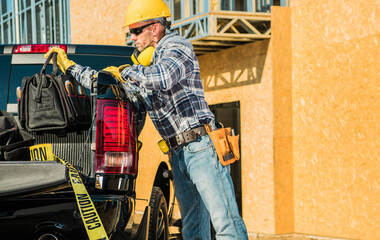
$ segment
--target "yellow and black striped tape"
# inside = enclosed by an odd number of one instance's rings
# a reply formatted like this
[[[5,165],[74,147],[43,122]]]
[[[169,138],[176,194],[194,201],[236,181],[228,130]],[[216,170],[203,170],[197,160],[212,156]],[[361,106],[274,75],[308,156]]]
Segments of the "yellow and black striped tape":
[[[108,237],[100,218],[92,201],[84,185],[80,176],[75,167],[65,160],[61,159],[53,154],[52,144],[41,144],[39,145],[35,145],[30,147],[30,153],[32,161],[56,161],[60,162],[68,167],[71,185],[74,191],[78,207],[80,209],[81,217],[85,227],[88,236],[90,240],[108,240]]]

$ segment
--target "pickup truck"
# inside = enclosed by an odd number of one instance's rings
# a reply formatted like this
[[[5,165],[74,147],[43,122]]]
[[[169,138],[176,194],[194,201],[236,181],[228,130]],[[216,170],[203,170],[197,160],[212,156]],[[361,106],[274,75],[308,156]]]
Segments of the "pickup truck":
[[[87,131],[68,133],[64,136],[59,136],[49,133],[39,134],[31,133],[35,139],[35,144],[51,143],[54,154],[75,166],[78,171],[95,206],[109,238],[114,239],[173,239],[178,237],[178,228],[173,226],[181,220],[173,219],[174,196],[171,171],[167,162],[162,162],[158,167],[155,179],[151,186],[152,191],[150,200],[146,200],[145,211],[136,211],[136,198],[135,185],[138,174],[138,143],[134,110],[131,104],[116,97],[109,88],[117,86],[117,81],[109,75],[100,73],[92,88],[86,91],[91,100],[93,123]],[[61,163],[44,161],[26,161],[20,160],[14,161],[0,161],[0,239],[70,240],[75,239],[88,239],[69,179],[67,167]],[[45,61],[43,54],[53,46],[58,46],[66,50],[68,58],[79,64],[97,69],[125,64],[133,64],[130,57],[134,48],[118,46],[38,44],[25,44],[23,45],[0,45],[0,109],[5,110],[17,117],[17,103],[16,88],[20,85],[24,76],[31,76],[40,71]],[[105,160],[108,150],[110,154],[127,149],[120,146],[113,149],[106,146],[110,141],[117,142],[131,146],[126,154],[117,155],[131,158],[131,165],[127,168],[118,165],[106,166],[110,162]],[[121,119],[131,126],[128,132],[121,134],[115,130],[112,138],[103,133],[105,125],[111,125],[116,119]],[[52,72],[52,67],[48,66],[46,73]],[[126,111],[117,111],[122,107]],[[175,229],[175,235],[171,229]]]

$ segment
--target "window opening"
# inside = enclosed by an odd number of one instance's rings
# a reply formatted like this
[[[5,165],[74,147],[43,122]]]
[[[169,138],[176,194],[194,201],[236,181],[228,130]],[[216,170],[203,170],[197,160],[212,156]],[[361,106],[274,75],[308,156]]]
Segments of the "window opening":
[[[247,11],[247,0],[221,0],[221,10],[236,11]]]
[[[178,20],[182,18],[182,17],[181,10],[182,12],[181,5],[181,0],[174,0],[174,20]]]

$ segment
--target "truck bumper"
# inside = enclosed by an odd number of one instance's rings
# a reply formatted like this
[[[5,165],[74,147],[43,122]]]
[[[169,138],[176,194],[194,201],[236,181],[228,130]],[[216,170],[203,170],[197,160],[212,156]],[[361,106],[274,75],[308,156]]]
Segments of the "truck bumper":
[[[88,239],[75,198],[73,191],[57,191],[20,198],[4,199],[0,200],[0,235],[6,239],[37,239],[45,235],[54,236],[58,239]],[[112,237],[118,235],[131,236],[135,209],[135,203],[134,199],[123,195],[90,195],[105,228],[111,239],[118,239]]]

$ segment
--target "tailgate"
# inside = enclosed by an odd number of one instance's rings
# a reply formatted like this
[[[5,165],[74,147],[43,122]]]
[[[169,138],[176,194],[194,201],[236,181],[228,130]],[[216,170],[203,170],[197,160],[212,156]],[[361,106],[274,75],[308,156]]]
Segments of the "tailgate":
[[[12,197],[37,193],[40,193],[54,189],[64,188],[69,186],[69,178],[66,166],[62,164],[54,162],[45,162],[17,161],[13,162],[9,161],[2,161],[0,164],[0,198]]]

